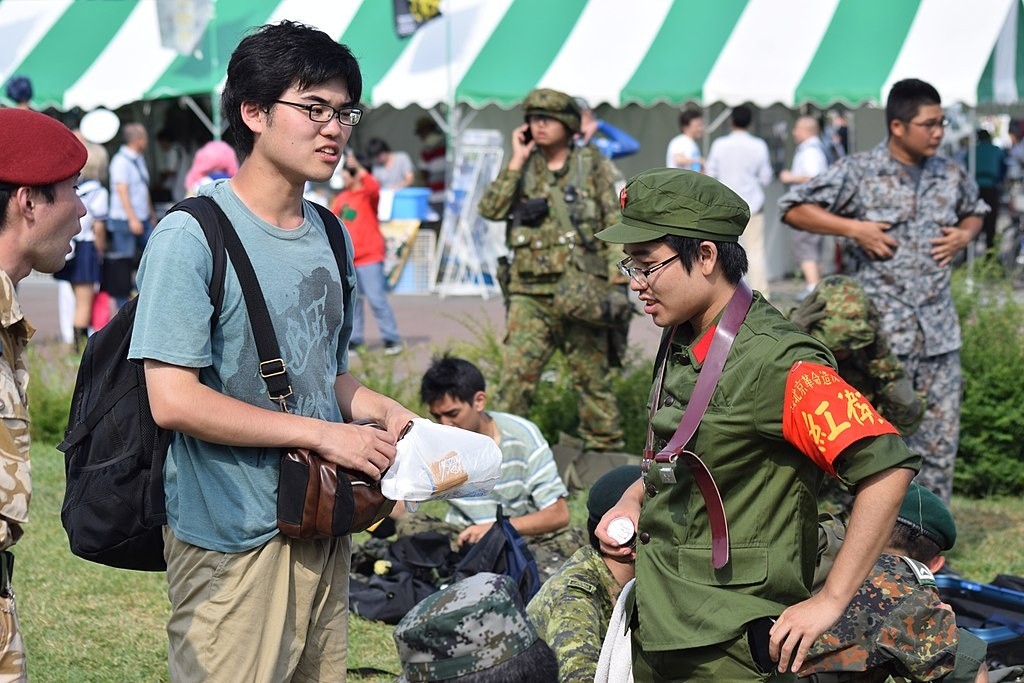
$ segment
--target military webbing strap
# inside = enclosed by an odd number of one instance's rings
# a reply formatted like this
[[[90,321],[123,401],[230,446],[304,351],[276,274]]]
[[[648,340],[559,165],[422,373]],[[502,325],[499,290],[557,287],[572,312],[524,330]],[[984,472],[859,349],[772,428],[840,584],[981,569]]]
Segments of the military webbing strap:
[[[712,534],[711,564],[716,569],[722,569],[729,561],[729,540],[727,519],[721,496],[710,470],[698,456],[684,449],[695,433],[708,406],[734,340],[752,302],[752,292],[745,282],[741,280],[729,302],[715,331],[711,346],[702,366],[694,389],[680,423],[668,444],[656,456],[653,452],[653,431],[650,425],[661,394],[668,357],[667,352],[657,383],[655,397],[652,401],[647,440],[644,451],[642,468],[645,473],[649,470],[652,461],[673,466],[680,458],[690,471],[705,503]]]
[[[593,252],[599,247],[586,237],[575,216],[570,209],[565,199],[564,193],[560,192],[558,187],[554,185],[554,191],[550,193],[549,202],[552,211],[560,225],[570,225],[579,239],[582,247],[588,251]],[[579,156],[581,152],[575,148],[571,148],[570,157],[567,161],[570,165],[576,159],[575,188],[578,193],[582,182],[582,173],[580,167],[583,159]]]

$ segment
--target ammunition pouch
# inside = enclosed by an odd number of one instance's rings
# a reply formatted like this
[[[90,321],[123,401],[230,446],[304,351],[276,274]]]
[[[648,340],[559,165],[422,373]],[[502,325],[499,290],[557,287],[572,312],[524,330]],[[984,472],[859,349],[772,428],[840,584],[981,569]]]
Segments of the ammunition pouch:
[[[553,305],[563,316],[583,324],[604,328],[610,325],[607,295],[609,289],[607,264],[601,256],[579,249],[569,250],[570,261],[558,281],[554,291]]]
[[[496,276],[498,284],[507,308],[509,297],[509,289],[511,278],[511,264],[507,256],[502,256],[497,258],[497,268]]]

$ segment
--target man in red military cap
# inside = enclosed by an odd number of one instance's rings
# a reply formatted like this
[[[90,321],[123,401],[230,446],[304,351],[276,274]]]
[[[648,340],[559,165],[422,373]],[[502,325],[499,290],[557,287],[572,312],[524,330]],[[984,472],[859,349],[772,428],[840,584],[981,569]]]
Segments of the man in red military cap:
[[[0,680],[22,680],[26,678],[25,652],[17,617],[11,580],[13,556],[9,549],[20,538],[27,520],[31,489],[27,395],[28,373],[24,351],[35,328],[23,317],[14,286],[34,269],[51,274],[63,267],[72,237],[80,231],[80,219],[87,212],[76,191],[77,177],[88,156],[83,144],[61,122],[42,114],[22,109],[0,109],[0,419],[0,482]]]

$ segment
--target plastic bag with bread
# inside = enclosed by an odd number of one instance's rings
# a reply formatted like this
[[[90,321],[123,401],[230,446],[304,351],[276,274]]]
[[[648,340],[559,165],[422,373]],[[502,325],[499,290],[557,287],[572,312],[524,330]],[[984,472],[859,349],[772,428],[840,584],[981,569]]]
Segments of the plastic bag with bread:
[[[491,492],[500,475],[502,454],[494,440],[488,436],[419,418],[414,420],[402,439],[398,441],[396,459],[381,481],[381,491],[388,499],[412,502],[482,496]]]

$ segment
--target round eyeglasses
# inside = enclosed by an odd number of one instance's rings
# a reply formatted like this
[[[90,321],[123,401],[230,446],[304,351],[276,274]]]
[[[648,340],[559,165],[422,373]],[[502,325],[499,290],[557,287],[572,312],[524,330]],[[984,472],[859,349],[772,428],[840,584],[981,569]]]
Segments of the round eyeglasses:
[[[340,109],[336,109],[326,104],[308,104],[279,100],[275,100],[276,103],[284,104],[305,110],[312,121],[319,123],[329,123],[333,118],[337,118],[340,124],[347,126],[355,126],[360,122],[363,112],[359,107],[344,107]]]

